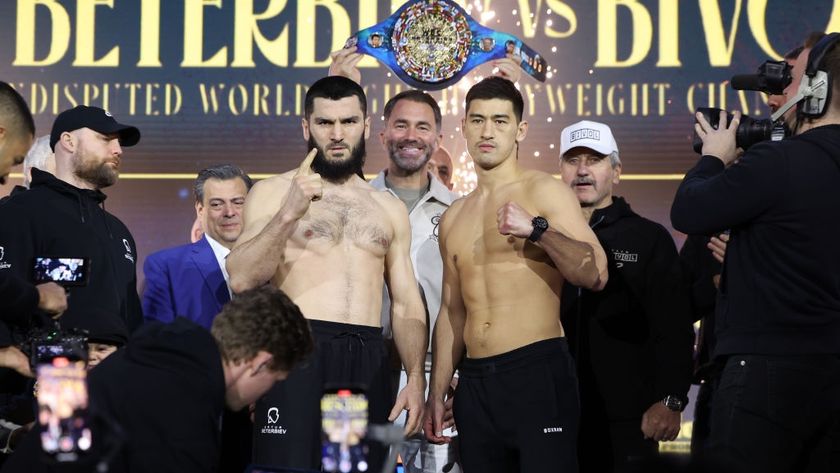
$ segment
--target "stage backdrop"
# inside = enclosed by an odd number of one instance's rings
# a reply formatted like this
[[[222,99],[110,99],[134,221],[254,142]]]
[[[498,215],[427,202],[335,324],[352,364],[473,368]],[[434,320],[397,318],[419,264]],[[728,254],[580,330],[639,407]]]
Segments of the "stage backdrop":
[[[391,0],[0,0],[0,79],[9,82],[23,94],[34,113],[38,135],[47,134],[57,113],[80,103],[99,106],[111,111],[119,120],[140,127],[143,137],[138,146],[124,150],[121,181],[109,190],[107,205],[134,233],[140,254],[138,269],[149,252],[186,242],[194,214],[190,184],[199,168],[229,161],[256,175],[270,175],[295,167],[306,154],[300,128],[303,99],[308,84],[327,73],[329,52],[340,48],[351,33],[383,20],[405,2]],[[547,59],[551,68],[546,84],[524,75],[520,83],[531,128],[519,154],[524,166],[557,173],[560,129],[581,118],[608,122],[617,138],[625,172],[619,190],[638,212],[671,228],[667,213],[680,178],[698,157],[691,151],[692,111],[697,106],[721,107],[759,117],[769,115],[765,96],[732,91],[726,81],[735,73],[752,73],[766,58],[778,59],[813,30],[840,30],[840,2],[824,0],[655,0],[476,0],[462,5],[486,26],[517,35]],[[449,89],[433,93],[444,109],[444,144],[456,159],[458,189],[465,190],[471,185],[470,164],[459,129],[466,89],[488,70],[484,67]],[[374,122],[365,171],[373,175],[385,166],[387,159],[377,139],[384,102],[404,87],[388,70],[368,57],[360,64]]]

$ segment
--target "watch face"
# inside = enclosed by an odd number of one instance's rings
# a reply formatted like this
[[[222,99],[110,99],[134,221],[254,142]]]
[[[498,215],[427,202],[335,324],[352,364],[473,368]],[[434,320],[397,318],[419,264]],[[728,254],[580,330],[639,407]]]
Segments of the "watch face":
[[[533,224],[535,228],[540,228],[538,229],[544,230],[548,229],[548,223],[546,219],[542,217],[535,217]]]
[[[421,1],[407,7],[398,18],[394,26],[391,41],[398,65],[411,77],[419,81],[432,83],[444,81],[453,77],[462,69],[469,53],[473,38],[468,21],[455,6],[446,2]]]

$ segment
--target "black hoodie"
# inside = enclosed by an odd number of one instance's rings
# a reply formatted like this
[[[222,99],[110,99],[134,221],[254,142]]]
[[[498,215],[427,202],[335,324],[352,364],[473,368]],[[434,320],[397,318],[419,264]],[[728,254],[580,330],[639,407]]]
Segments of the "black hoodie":
[[[594,210],[589,223],[607,255],[609,276],[607,286],[601,292],[593,292],[565,284],[561,308],[562,321],[578,364],[582,406],[584,413],[597,418],[604,415],[611,421],[638,420],[650,406],[670,395],[686,399],[692,372],[692,350],[694,338],[690,317],[689,290],[682,280],[680,262],[672,237],[663,226],[637,215],[621,197],[613,197],[613,203],[606,208]]]
[[[828,125],[815,128],[783,141],[756,144],[747,151],[737,163],[725,170],[722,161],[712,156],[704,156],[687,174],[676,194],[671,211],[673,227],[687,233],[712,234],[727,229],[731,231],[720,281],[720,291],[716,311],[716,355],[749,354],[781,355],[840,354],[840,179],[840,125]]]
[[[220,450],[220,423],[225,403],[225,382],[221,355],[214,339],[206,329],[180,316],[170,324],[155,322],[146,324],[134,333],[127,346],[111,355],[90,371],[89,384],[90,411],[93,418],[93,448],[77,462],[51,466],[41,461],[40,440],[36,429],[26,436],[20,447],[4,465],[2,473],[76,473],[96,471],[94,465],[103,460],[110,465],[109,473],[211,473],[218,471]]]
[[[136,288],[135,264],[137,257],[135,241],[123,223],[104,209],[105,194],[99,191],[80,189],[56,178],[49,173],[32,168],[32,182],[30,190],[14,194],[0,204],[0,245],[3,249],[3,259],[0,263],[0,275],[11,274],[30,281],[34,256],[64,257],[85,257],[90,259],[88,286],[71,288],[67,310],[60,319],[62,327],[100,331],[103,325],[113,332],[113,326],[119,326],[125,337],[142,323],[141,307]]]

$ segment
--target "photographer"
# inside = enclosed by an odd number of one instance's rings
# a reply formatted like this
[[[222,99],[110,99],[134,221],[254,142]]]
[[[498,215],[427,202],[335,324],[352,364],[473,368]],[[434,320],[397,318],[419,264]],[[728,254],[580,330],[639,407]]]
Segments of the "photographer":
[[[731,229],[721,276],[715,322],[717,340],[714,355],[722,368],[711,404],[710,431],[705,453],[719,471],[747,472],[836,471],[837,451],[832,452],[832,439],[840,438],[840,282],[835,265],[840,261],[840,221],[835,218],[840,207],[840,116],[840,82],[831,80],[840,76],[840,35],[835,33],[804,49],[793,68],[793,80],[785,90],[788,100],[773,117],[782,117],[794,136],[784,141],[755,144],[737,162],[736,133],[741,116],[736,113],[728,127],[725,113],[720,113],[720,127],[716,129],[699,113],[695,128],[703,143],[701,160],[687,174],[676,195],[671,212],[673,227],[688,234],[710,234]]]
[[[51,464],[45,461],[37,429],[25,438],[21,447],[4,466],[2,472],[84,472],[99,471],[143,473],[173,472],[184,473],[202,473],[219,471],[220,439],[220,422],[224,405],[234,410],[241,410],[258,399],[276,382],[281,380],[312,351],[313,343],[308,324],[297,306],[281,291],[272,287],[262,287],[241,293],[223,308],[214,320],[210,331],[181,316],[169,325],[151,321],[134,333],[128,345],[110,356],[90,372],[88,385],[93,434],[91,450],[74,462]]]

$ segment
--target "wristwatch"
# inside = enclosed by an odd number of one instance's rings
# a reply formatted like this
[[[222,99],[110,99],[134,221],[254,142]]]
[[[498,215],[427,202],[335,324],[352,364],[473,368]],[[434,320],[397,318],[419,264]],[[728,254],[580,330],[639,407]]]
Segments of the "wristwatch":
[[[531,242],[535,242],[539,240],[544,232],[549,228],[548,222],[545,218],[540,216],[537,216],[532,219],[533,230],[528,238]]]
[[[685,403],[681,397],[671,395],[667,395],[662,401],[662,402],[669,410],[677,412],[682,412],[685,407]]]

